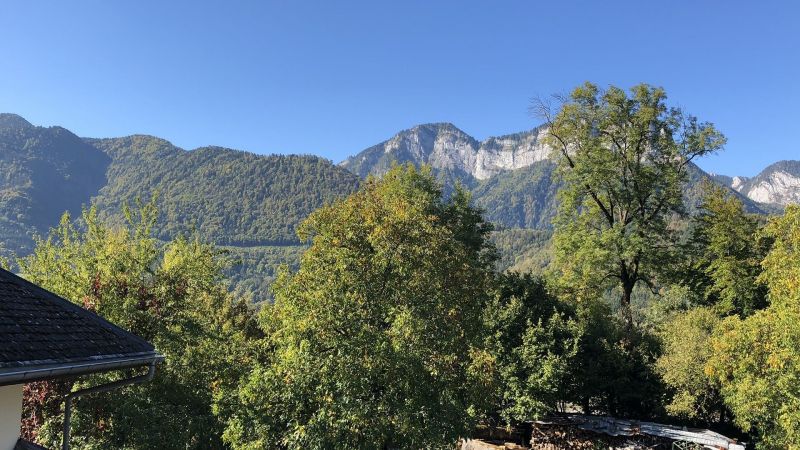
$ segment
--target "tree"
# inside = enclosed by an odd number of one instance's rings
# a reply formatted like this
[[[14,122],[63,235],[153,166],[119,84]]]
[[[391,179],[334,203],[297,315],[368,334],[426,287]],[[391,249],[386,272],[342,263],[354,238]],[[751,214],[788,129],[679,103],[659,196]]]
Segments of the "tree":
[[[428,170],[406,166],[393,168],[380,180],[370,177],[356,194],[314,212],[299,229],[300,237],[311,242],[296,273],[283,272],[274,286],[275,306],[264,308],[260,318],[269,349],[236,394],[241,404],[238,414],[230,421],[224,438],[237,448],[432,448],[453,446],[459,436],[465,436],[484,407],[485,394],[493,377],[492,358],[482,346],[484,335],[481,319],[493,278],[494,251],[486,239],[491,228],[469,204],[469,197],[458,189],[447,199],[442,198],[442,189]]]
[[[714,352],[707,370],[721,386],[721,392],[726,404],[733,412],[735,423],[747,432],[751,432],[759,438],[759,449],[796,449],[800,438],[800,342],[800,310],[783,306],[772,306],[745,319],[734,316],[727,318],[715,333],[713,343]]]
[[[485,310],[485,319],[488,331],[487,340],[497,365],[498,389],[492,414],[506,423],[517,423],[530,420],[563,407],[568,400],[568,386],[571,382],[571,370],[578,350],[579,338],[574,308],[560,301],[548,292],[544,280],[528,275],[511,273],[499,275],[498,291]]]
[[[628,94],[616,86],[603,91],[589,82],[573,90],[555,114],[544,101],[536,109],[546,121],[548,128],[547,143],[555,149],[564,185],[559,194],[560,204],[555,222],[555,265],[561,274],[563,283],[576,291],[577,296],[595,295],[598,290],[619,288],[622,315],[628,325],[632,325],[631,294],[640,281],[653,289],[656,277],[669,258],[675,241],[669,226],[671,217],[682,212],[682,184],[686,178],[688,166],[694,158],[716,151],[724,145],[726,139],[710,123],[702,123],[678,109],[666,106],[666,94],[663,89],[641,84],[633,87]]]
[[[712,350],[712,336],[725,316],[736,315],[745,317],[767,306],[767,287],[758,278],[762,272],[761,263],[769,248],[770,239],[761,232],[758,218],[746,213],[742,202],[726,190],[706,179],[702,186],[702,198],[698,214],[691,219],[688,242],[682,247],[686,259],[675,272],[676,284],[668,291],[680,294],[683,300],[692,299],[687,309],[674,310],[659,328],[664,348],[657,365],[664,382],[674,391],[671,401],[667,406],[668,412],[681,418],[705,424],[722,423],[730,419],[731,415],[722,398],[719,381],[709,375],[708,365],[714,354]]]
[[[704,299],[706,304],[712,305],[720,315],[736,314],[746,316],[766,306],[766,286],[757,280],[761,272],[761,263],[769,249],[770,241],[760,233],[759,219],[745,212],[742,202],[721,187],[707,180],[703,185],[703,195],[699,214],[692,219],[691,237],[685,253],[689,256],[688,267],[683,282]]]
[[[652,369],[657,347],[652,335],[626,330],[606,305],[598,301],[588,301],[577,304],[561,300],[550,293],[544,281],[531,276],[511,273],[500,275],[496,294],[485,310],[488,346],[492,351],[497,369],[497,390],[490,419],[499,419],[512,424],[531,420],[553,411],[562,411],[568,406],[580,406],[587,414],[600,413],[639,418],[654,417],[660,413],[659,403],[662,397],[661,383]]]
[[[734,414],[736,423],[746,431],[754,431],[760,438],[760,449],[797,449],[800,436],[800,205],[787,206],[784,216],[771,219],[765,229],[766,234],[775,241],[772,248],[762,263],[763,271],[759,278],[768,288],[769,306],[744,319],[734,316],[727,318],[713,336],[714,353],[706,369],[720,384],[723,398]]]
[[[647,331],[630,327],[612,312],[608,304],[600,300],[587,300],[577,303],[575,322],[577,326],[575,333],[578,338],[577,352],[570,364],[566,398],[569,403],[580,406],[586,414],[598,413],[621,417],[638,418],[656,418],[662,413],[663,386],[654,368],[659,348],[655,337]]]
[[[772,305],[781,305],[794,308],[800,308],[800,205],[787,205],[784,215],[772,218],[765,228],[766,236],[774,242],[762,263],[763,272],[759,277],[759,281],[766,284],[769,294],[769,300]]]
[[[677,417],[707,424],[725,422],[728,415],[721,396],[718,383],[709,376],[706,369],[707,364],[712,355],[711,337],[715,329],[722,320],[713,309],[706,307],[698,307],[676,313],[663,325],[660,333],[663,345],[662,353],[657,362],[658,371],[665,383],[673,392],[671,400],[667,407],[667,412]]]
[[[249,357],[248,344],[258,333],[250,326],[252,313],[246,305],[231,299],[221,276],[225,261],[215,248],[196,239],[179,238],[162,246],[150,233],[156,216],[156,207],[152,202],[127,211],[125,225],[111,227],[99,221],[94,207],[85,211],[76,225],[67,214],[47,239],[38,239],[33,255],[18,260],[22,273],[28,279],[64,297],[149,340],[165,358],[152,382],[116,391],[111,395],[84,396],[77,401],[72,422],[73,444],[86,448],[164,449],[220,448],[224,421],[211,411],[214,398],[225,386],[236,384]],[[62,419],[59,404],[65,392],[119,379],[120,373],[105,373],[63,383],[45,383],[28,390],[25,401],[27,432],[52,448],[59,444]],[[131,376],[135,370],[130,368],[124,376]]]

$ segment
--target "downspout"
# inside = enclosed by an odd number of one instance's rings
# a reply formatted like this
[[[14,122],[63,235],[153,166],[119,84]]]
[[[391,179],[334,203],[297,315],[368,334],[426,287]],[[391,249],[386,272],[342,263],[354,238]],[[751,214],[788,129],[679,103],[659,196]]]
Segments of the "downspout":
[[[65,403],[63,430],[62,450],[69,450],[70,432],[70,428],[72,400],[80,396],[85,395],[112,390],[129,385],[139,384],[151,381],[154,376],[157,359],[153,359],[146,374],[105,384],[100,385],[80,390],[73,392],[66,396]]]

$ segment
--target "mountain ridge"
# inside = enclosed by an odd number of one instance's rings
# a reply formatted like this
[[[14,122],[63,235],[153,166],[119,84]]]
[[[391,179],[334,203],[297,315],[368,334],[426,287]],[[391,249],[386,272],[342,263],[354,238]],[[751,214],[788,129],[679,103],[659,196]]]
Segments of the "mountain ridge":
[[[421,124],[399,132],[390,138],[345,159],[339,165],[362,177],[369,174],[380,175],[388,170],[392,163],[403,163],[410,162],[416,165],[427,164],[442,173],[454,175],[469,186],[478,181],[485,180],[504,171],[526,167],[533,163],[547,159],[549,151],[540,141],[543,128],[539,127],[517,133],[489,137],[480,141],[448,122],[435,123]]]
[[[130,202],[137,196],[160,193],[159,205],[165,226],[156,232],[164,240],[194,230],[219,245],[276,245],[299,244],[294,229],[301,219],[315,209],[355,190],[358,184],[357,178],[324,158],[308,155],[265,155],[215,146],[185,150],[163,139],[146,135],[134,135],[120,138],[86,139],[93,145],[110,155],[109,182],[94,199],[100,210],[119,212],[123,203]],[[144,174],[137,167],[145,163],[149,169]]]
[[[160,217],[154,232],[159,239],[167,240],[182,234],[196,233],[225,249],[238,264],[229,274],[235,287],[255,294],[256,298],[265,298],[279,264],[297,265],[303,247],[295,233],[296,227],[311,211],[352,193],[366,175],[381,175],[395,163],[429,164],[450,190],[457,182],[471,190],[474,203],[485,211],[485,217],[498,226],[493,238],[503,253],[500,265],[525,269],[541,267],[547,259],[549,230],[556,211],[558,182],[549,150],[542,143],[544,127],[477,140],[451,123],[422,124],[405,130],[336,164],[316,155],[265,155],[218,146],[206,146],[186,151],[163,138],[142,134],[111,138],[81,138],[62,127],[38,127],[16,114],[0,114],[0,242],[7,253],[24,254],[32,250],[32,236],[46,234],[65,210],[77,216],[83,206],[93,203],[105,220],[122,221],[122,205],[157,194]],[[710,178],[729,188],[738,180],[742,186],[769,181],[768,177],[747,179],[708,174],[692,163],[685,193],[689,206],[698,203],[700,179]],[[772,211],[731,189],[755,212]],[[776,163],[779,170],[794,170],[794,161]]]
[[[757,202],[771,205],[784,206],[790,203],[800,203],[800,161],[794,160],[783,160],[773,163],[765,168],[754,177],[733,177],[731,181],[731,188]]]
[[[492,137],[479,141],[454,125],[446,122],[423,124],[400,131],[385,141],[364,150],[342,161],[339,165],[362,177],[369,175],[381,175],[395,163],[429,164],[447,185],[458,182],[473,190],[476,202],[486,210],[489,219],[510,218],[512,223],[520,223],[514,216],[519,216],[519,212],[499,211],[505,207],[496,205],[499,198],[496,192],[491,194],[492,201],[483,198],[483,194],[490,194],[491,186],[504,185],[517,195],[511,197],[513,202],[522,201],[528,209],[531,204],[539,204],[542,212],[534,219],[526,218],[523,223],[549,226],[549,220],[554,214],[554,193],[539,195],[534,199],[518,186],[525,185],[554,190],[556,185],[547,186],[547,180],[540,177],[544,172],[553,173],[552,168],[545,170],[545,164],[552,164],[551,151],[542,141],[547,132],[546,127],[542,126],[516,133]],[[732,186],[743,181],[743,177],[733,177],[706,172],[694,163],[690,163],[690,182],[698,182],[702,178],[708,178],[729,189],[747,205],[748,209],[755,212],[774,209],[775,204],[764,204],[762,209],[755,199],[740,194]],[[687,200],[691,208],[699,203],[699,190],[687,187]],[[536,174],[535,180],[523,179],[514,171],[529,170]],[[496,181],[497,176],[517,178],[517,184]],[[450,136],[456,133],[459,139],[454,143]]]
[[[77,218],[83,207],[94,204],[102,218],[113,223],[124,222],[123,205],[158,194],[159,219],[154,229],[157,238],[164,240],[195,233],[224,249],[231,261],[238,262],[228,272],[233,288],[249,293],[257,300],[269,298],[269,286],[281,264],[297,265],[303,247],[295,233],[297,225],[313,210],[347,195],[357,189],[360,179],[324,158],[308,155],[262,155],[219,147],[205,147],[187,151],[164,139],[146,135],[135,135],[119,138],[80,138],[62,127],[36,127],[14,115],[0,116],[0,250],[4,254],[26,255],[33,250],[34,236],[43,236],[56,226],[65,210]]]

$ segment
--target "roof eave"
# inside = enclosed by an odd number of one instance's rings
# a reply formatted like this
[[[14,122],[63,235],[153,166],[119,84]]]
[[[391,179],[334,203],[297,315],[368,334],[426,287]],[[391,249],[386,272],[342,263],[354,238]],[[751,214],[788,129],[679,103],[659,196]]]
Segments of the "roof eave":
[[[20,384],[72,376],[76,376],[122,369],[145,366],[163,361],[163,356],[154,351],[150,352],[86,360],[3,368],[0,369],[0,386]]]

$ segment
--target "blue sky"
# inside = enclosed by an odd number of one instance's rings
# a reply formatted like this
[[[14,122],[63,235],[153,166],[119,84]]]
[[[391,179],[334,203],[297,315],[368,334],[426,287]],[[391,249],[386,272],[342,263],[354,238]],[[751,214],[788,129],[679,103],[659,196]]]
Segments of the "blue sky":
[[[313,153],[338,161],[417,123],[449,121],[477,138],[529,129],[538,123],[527,113],[531,97],[565,91],[586,80],[627,87],[642,81],[665,87],[673,103],[718,126],[730,138],[726,152],[699,162],[704,168],[718,173],[752,175],[778,159],[800,159],[798,132],[800,125],[800,7],[797,2],[747,1],[435,1],[295,2],[241,1],[4,1],[0,7],[0,111],[19,113],[38,125],[61,125],[82,136],[103,137],[143,133],[161,136],[184,148],[219,145],[262,153]]]

